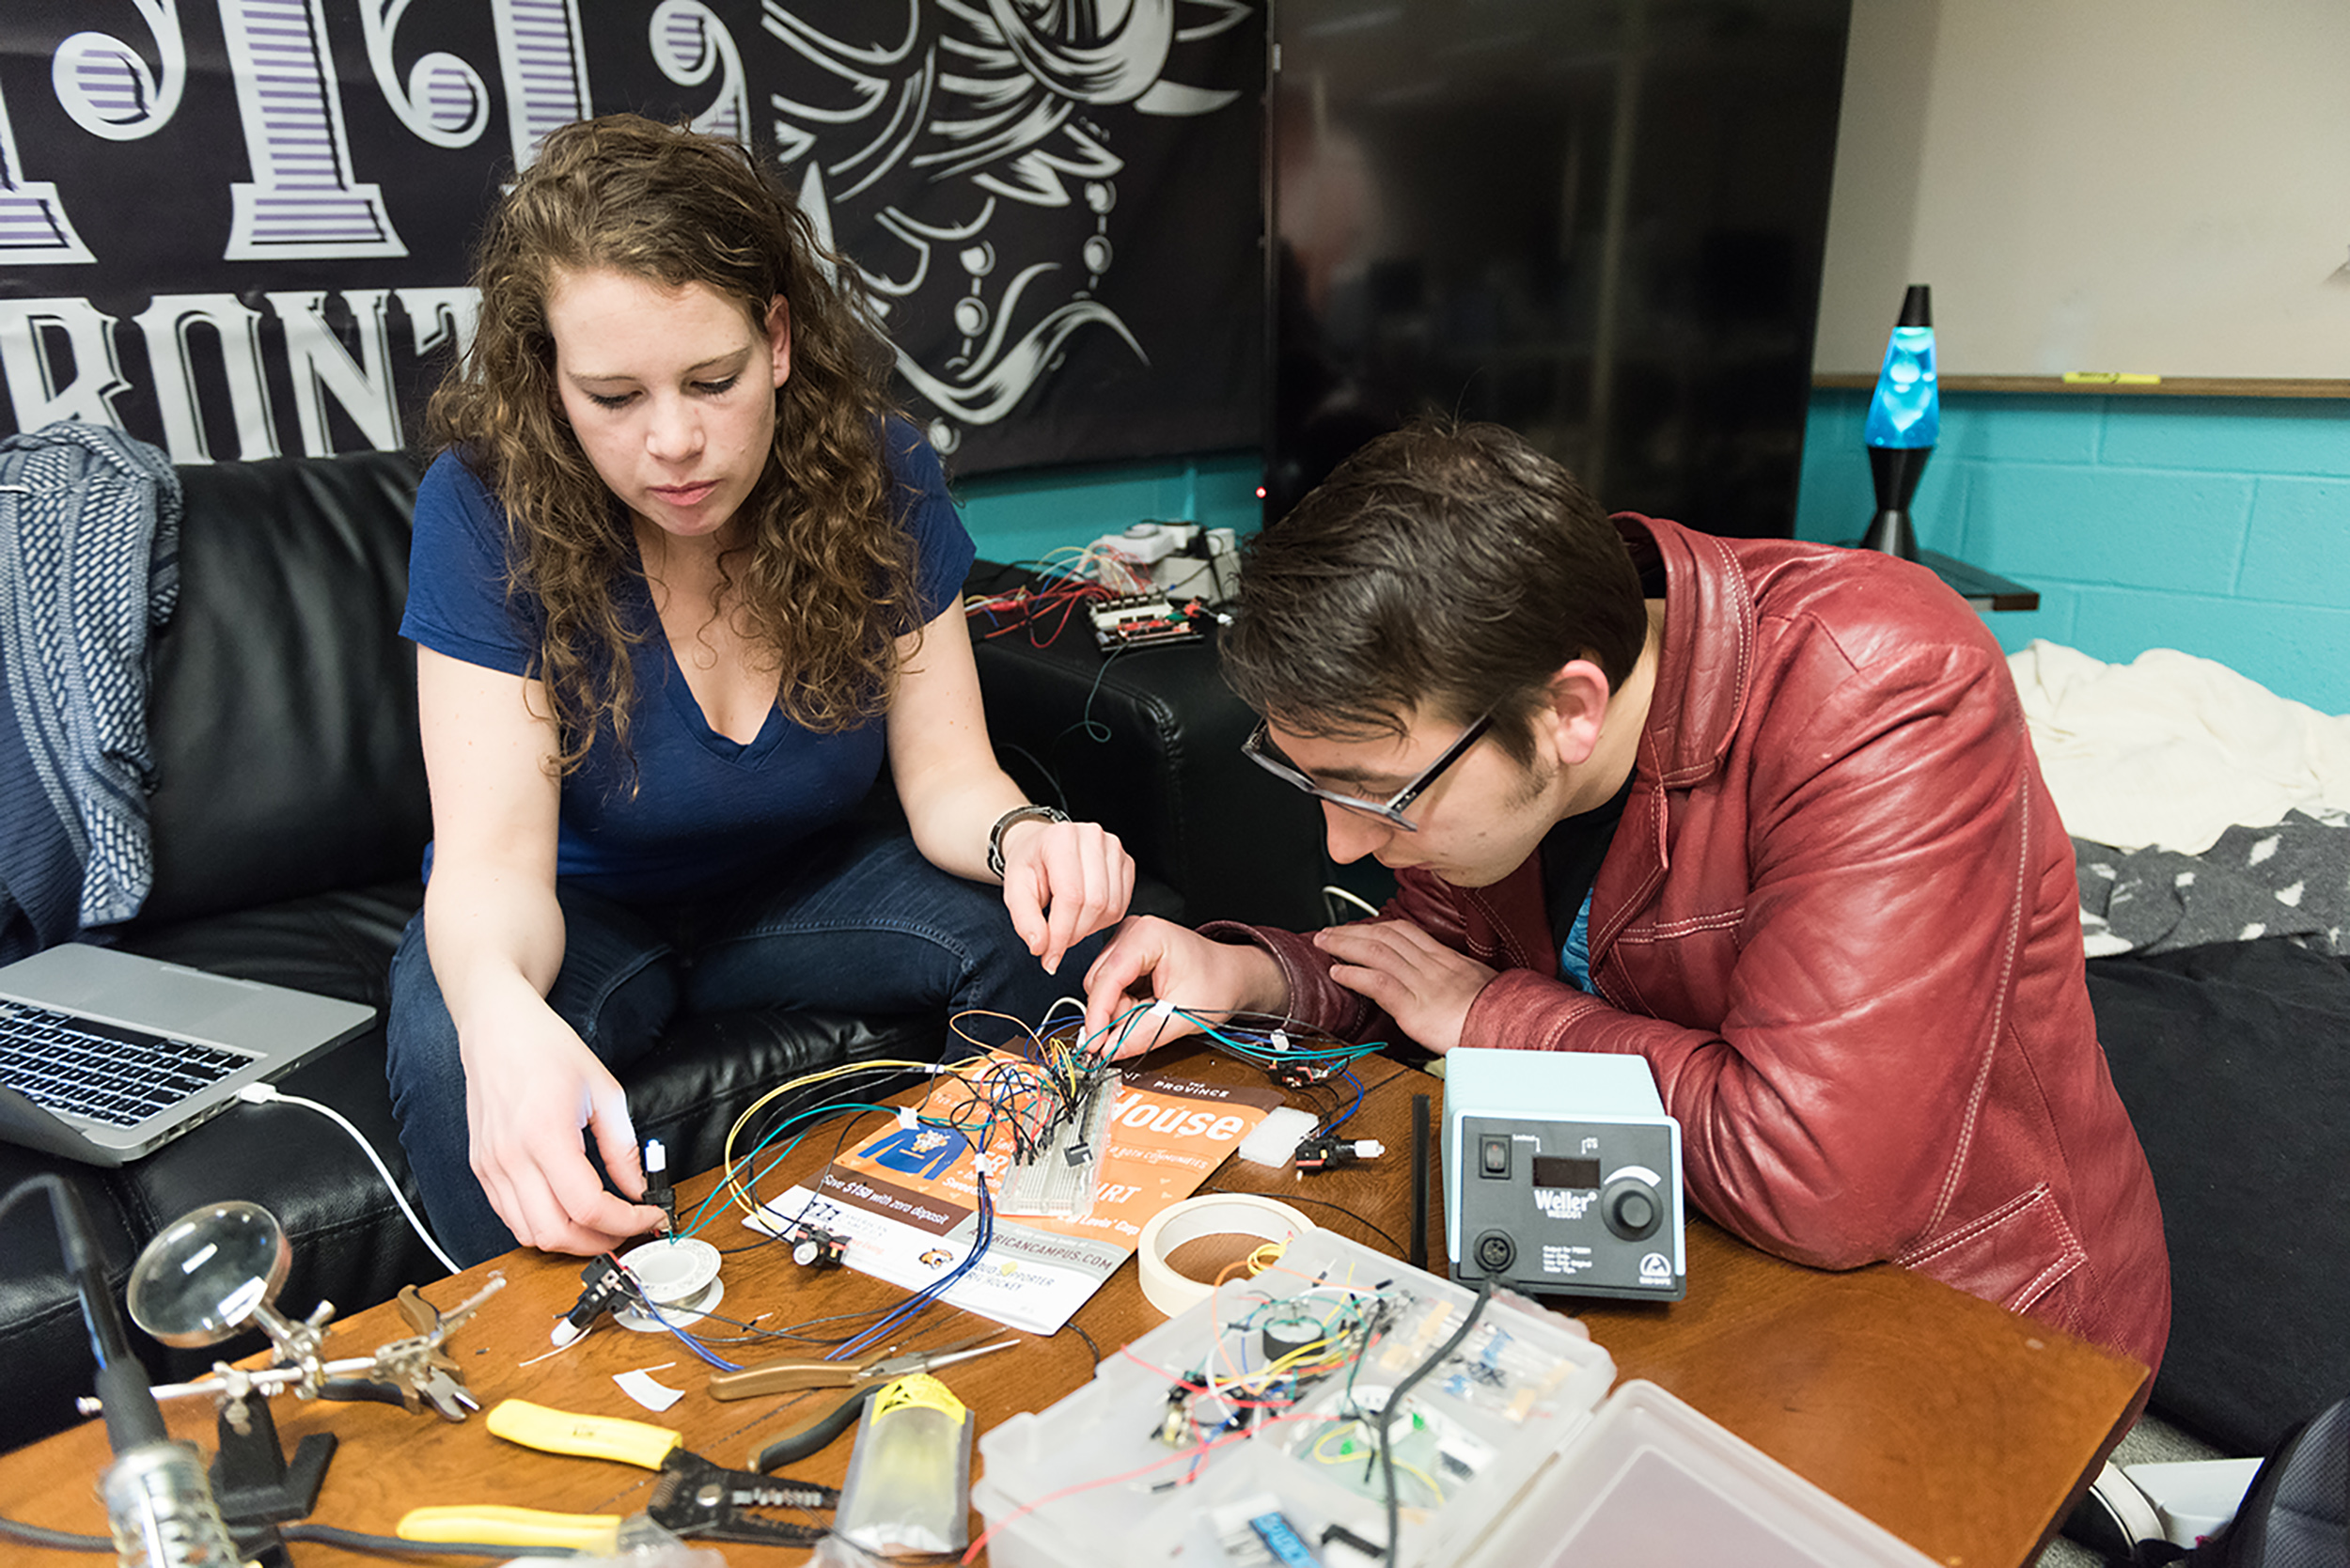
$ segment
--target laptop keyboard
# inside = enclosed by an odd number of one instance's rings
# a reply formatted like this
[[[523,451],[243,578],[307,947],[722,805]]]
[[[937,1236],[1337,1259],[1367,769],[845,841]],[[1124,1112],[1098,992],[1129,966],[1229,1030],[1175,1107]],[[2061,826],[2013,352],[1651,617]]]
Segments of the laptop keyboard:
[[[8,1000],[0,1000],[0,1081],[45,1108],[127,1129],[245,1067],[251,1058],[201,1044],[154,1035]]]

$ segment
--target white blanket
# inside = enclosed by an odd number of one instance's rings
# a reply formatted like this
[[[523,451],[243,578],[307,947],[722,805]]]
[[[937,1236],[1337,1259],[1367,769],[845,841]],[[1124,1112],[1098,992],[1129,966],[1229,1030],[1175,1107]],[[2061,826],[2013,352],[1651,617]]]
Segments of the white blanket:
[[[2334,717],[2283,698],[2217,662],[2169,650],[2151,650],[2127,666],[2105,664],[2067,647],[2039,639],[2008,658],[2038,756],[2068,834],[2126,850],[2154,846],[2201,855],[2232,825],[2269,826],[2295,808],[2330,821],[2350,810],[2350,715]]]

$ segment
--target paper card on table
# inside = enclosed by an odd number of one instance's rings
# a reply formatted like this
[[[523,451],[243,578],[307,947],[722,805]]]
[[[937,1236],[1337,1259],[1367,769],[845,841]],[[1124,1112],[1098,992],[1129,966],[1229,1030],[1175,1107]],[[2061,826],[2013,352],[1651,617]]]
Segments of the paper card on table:
[[[945,1301],[1038,1335],[1053,1333],[1134,1250],[1149,1219],[1191,1194],[1283,1096],[1268,1087],[1212,1085],[1148,1071],[1125,1077],[1110,1105],[1089,1212],[1073,1217],[996,1217],[985,1257],[944,1293]],[[1011,1159],[1008,1138],[997,1137],[983,1150],[964,1131],[925,1121],[911,1130],[893,1123],[827,1166],[813,1189],[797,1186],[767,1203],[747,1224],[775,1234],[806,1225],[847,1237],[847,1265],[911,1291],[927,1287],[963,1263],[978,1234],[979,1176],[984,1171],[992,1192],[999,1190]],[[953,1100],[934,1090],[924,1110],[946,1109]]]

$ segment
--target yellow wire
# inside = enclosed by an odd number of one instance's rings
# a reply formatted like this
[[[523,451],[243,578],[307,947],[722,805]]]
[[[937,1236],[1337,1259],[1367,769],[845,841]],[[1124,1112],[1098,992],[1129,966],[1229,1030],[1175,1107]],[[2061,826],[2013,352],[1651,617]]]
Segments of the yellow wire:
[[[1364,1423],[1356,1419],[1336,1425],[1323,1435],[1308,1451],[1309,1456],[1327,1466],[1351,1465],[1360,1456],[1356,1453],[1329,1454],[1322,1451],[1332,1438],[1362,1428]],[[1424,1471],[1406,1461],[1398,1458],[1393,1461],[1395,1468],[1418,1480],[1441,1503],[1447,1498],[1443,1488]],[[1376,1459],[1376,1444],[1366,1441],[1364,1450]]]
[[[760,1111],[781,1096],[849,1076],[877,1071],[934,1072],[936,1063],[903,1059],[872,1059],[835,1066],[791,1079],[765,1092],[744,1108],[728,1129],[722,1152],[725,1188],[730,1200],[744,1213],[756,1216],[760,1208],[741,1180],[743,1161],[735,1154],[736,1140]]]
[[[983,1150],[994,1127],[1004,1115],[1019,1116],[1022,1097],[1044,1092],[1032,1074],[1040,1074],[1067,1088],[1066,1098],[1074,1098],[1082,1074],[1066,1048],[1057,1054],[1037,1031],[1013,1015],[975,1008],[956,1014],[948,1021],[955,1033],[977,1049],[972,1056],[950,1064],[901,1058],[870,1059],[841,1064],[794,1077],[769,1090],[748,1105],[729,1127],[722,1151],[725,1190],[729,1200],[745,1214],[757,1218],[761,1207],[742,1178],[752,1156],[737,1156],[736,1143],[759,1114],[781,1097],[849,1077],[876,1072],[907,1071],[954,1077],[971,1096],[958,1110],[983,1105],[990,1114],[978,1127],[940,1118],[943,1123],[962,1132],[976,1133]],[[1002,1056],[964,1028],[964,1019],[988,1016],[1010,1023],[1026,1034],[1046,1059],[1042,1063],[1013,1056]],[[1027,1081],[1006,1086],[976,1082],[966,1074],[973,1066],[994,1062],[1016,1079],[1026,1075]],[[1055,1077],[1052,1067],[1057,1057],[1067,1075]]]

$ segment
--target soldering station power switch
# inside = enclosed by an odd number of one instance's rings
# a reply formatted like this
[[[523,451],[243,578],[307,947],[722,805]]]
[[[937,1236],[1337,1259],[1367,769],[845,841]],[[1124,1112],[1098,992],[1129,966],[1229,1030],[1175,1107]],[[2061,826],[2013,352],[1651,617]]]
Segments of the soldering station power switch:
[[[1674,1302],[1685,1294],[1680,1127],[1664,1110],[1650,1067],[1639,1057],[1460,1047],[1446,1056],[1442,1150],[1450,1278],[1472,1284],[1488,1278],[1520,1291]]]

